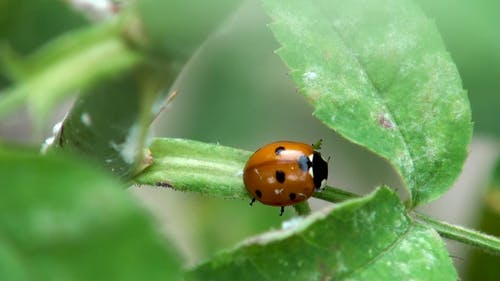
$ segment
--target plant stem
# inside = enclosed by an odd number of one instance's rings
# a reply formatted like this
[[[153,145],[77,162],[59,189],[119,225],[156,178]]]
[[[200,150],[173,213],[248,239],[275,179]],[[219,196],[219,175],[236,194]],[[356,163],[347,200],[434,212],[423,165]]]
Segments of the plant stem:
[[[313,197],[335,203],[338,203],[346,200],[360,197],[359,195],[346,191],[343,190],[339,188],[328,186],[326,186],[323,190],[313,193]]]
[[[298,215],[303,216],[309,215],[311,213],[311,209],[308,202],[307,201],[303,201],[303,202],[293,205],[294,208]]]
[[[500,255],[500,238],[496,237],[477,231],[454,225],[441,221],[435,219],[424,214],[413,211],[412,213],[418,222],[433,228],[443,237],[464,243],[481,249],[491,254]]]
[[[410,214],[414,216],[417,222],[432,228],[436,230],[442,237],[464,243],[481,249],[493,255],[500,255],[500,238],[485,234],[480,232],[444,222],[423,214],[419,213],[415,211],[411,211]],[[359,197],[359,195],[345,191],[339,188],[327,186],[323,191],[314,193],[313,197],[325,200],[330,202],[337,203],[350,199]]]
[[[152,165],[134,178],[135,184],[153,185],[172,188],[181,191],[188,191],[215,196],[228,198],[250,200],[249,195],[244,186],[242,179],[244,163],[251,154],[251,152],[228,147],[189,140],[164,138],[166,139],[156,139],[150,147],[151,153],[155,160]],[[407,209],[410,216],[414,217],[417,223],[433,228],[443,237],[471,245],[493,254],[500,255],[500,239],[480,232],[449,224],[411,210]],[[314,193],[313,197],[327,201],[337,203],[351,199],[359,198],[360,195],[327,185],[323,190]],[[309,204],[300,204],[294,207],[298,215],[304,215],[310,212]]]

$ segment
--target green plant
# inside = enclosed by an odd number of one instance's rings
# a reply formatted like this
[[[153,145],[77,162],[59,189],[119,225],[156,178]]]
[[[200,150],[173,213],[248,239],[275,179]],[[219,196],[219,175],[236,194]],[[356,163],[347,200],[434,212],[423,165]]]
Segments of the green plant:
[[[177,138],[148,138],[152,122],[179,92],[179,80],[196,77],[189,66],[200,57],[211,41],[223,38],[242,11],[254,2],[214,1],[207,7],[195,1],[137,0],[111,3],[97,14],[95,6],[78,6],[79,1],[5,1],[0,2],[0,116],[5,118],[26,104],[37,132],[42,132],[56,104],[75,95],[76,100],[60,126],[56,126],[53,138],[47,139],[43,155],[27,147],[0,141],[0,275],[3,280],[139,280],[235,280],[336,280],[456,280],[458,276],[441,236],[468,244],[493,255],[500,255],[500,239],[490,235],[446,223],[415,211],[415,207],[423,205],[443,195],[460,174],[472,134],[470,105],[458,71],[435,25],[416,4],[408,0],[346,1],[262,1],[262,8],[270,18],[256,22],[262,27],[266,21],[279,45],[277,53],[290,70],[290,76],[300,92],[313,107],[315,117],[331,130],[387,160],[399,174],[408,193],[406,202],[386,184],[363,196],[330,185],[313,196],[339,205],[312,212],[307,203],[294,206],[298,214],[280,229],[255,236],[196,265],[183,269],[178,245],[160,235],[151,218],[123,189],[131,185],[157,186],[222,198],[250,200],[241,178],[242,169],[251,152],[222,145]],[[237,115],[244,105],[216,98],[216,91],[223,91],[224,84],[217,84],[204,106],[221,107]],[[246,127],[237,125],[226,135],[240,139],[258,117],[250,116]],[[246,55],[265,62],[255,46],[247,46]],[[196,122],[214,125],[232,120],[215,120],[203,115]],[[243,64],[233,74],[243,81],[249,81]],[[245,86],[251,93],[260,91],[254,80]],[[250,103],[254,96],[241,94],[238,98]],[[253,42],[251,31],[239,36]],[[269,50],[278,47],[274,42],[266,46]],[[293,128],[301,130],[302,126],[294,122]],[[498,209],[498,200],[490,204]]]

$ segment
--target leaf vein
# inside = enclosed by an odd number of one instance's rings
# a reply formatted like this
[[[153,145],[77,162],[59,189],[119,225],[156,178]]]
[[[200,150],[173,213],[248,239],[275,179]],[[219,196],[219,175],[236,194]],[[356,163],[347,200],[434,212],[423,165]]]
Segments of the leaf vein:
[[[265,273],[265,271],[260,268],[255,262],[253,259],[250,258],[248,259],[251,265],[255,268],[256,272],[257,272],[262,276],[263,280],[265,280],[272,281],[273,279]]]
[[[396,247],[409,235],[411,234],[411,230],[412,230],[414,226],[412,223],[405,232],[392,243],[389,245],[384,249],[377,255],[373,257],[364,264],[353,270],[347,274],[343,275],[340,279],[347,279],[352,275],[361,271],[370,265],[374,263],[380,259],[386,254],[388,253]]]
[[[416,182],[414,170],[415,170],[415,158],[413,155],[409,145],[407,136],[404,133],[399,127],[400,122],[393,113],[393,109],[388,105],[385,99],[381,94],[382,90],[377,87],[372,78],[369,74],[365,66],[357,56],[353,52],[347,41],[339,30],[330,22],[326,20],[327,25],[331,27],[332,31],[336,33],[339,37],[353,59],[359,66],[360,69],[366,77],[373,88],[380,101],[390,118],[394,121],[395,125],[393,129],[397,132],[400,137],[403,146],[407,156],[409,160],[410,168],[411,170],[403,168],[401,165],[397,165],[397,169],[401,169],[401,172],[409,171],[409,178],[413,181],[407,184],[410,184],[409,189],[411,194],[416,185]],[[328,15],[324,12],[328,9],[317,9],[319,14],[323,16],[324,19],[328,19]],[[318,8],[322,4],[318,3]],[[405,179],[404,174],[401,178]],[[393,85],[392,81],[389,87]]]

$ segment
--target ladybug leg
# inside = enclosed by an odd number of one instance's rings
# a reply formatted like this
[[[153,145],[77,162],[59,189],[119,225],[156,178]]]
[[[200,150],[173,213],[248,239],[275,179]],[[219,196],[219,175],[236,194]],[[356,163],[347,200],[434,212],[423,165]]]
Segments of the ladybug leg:
[[[281,206],[280,211],[280,216],[282,216],[284,212],[284,206]]]
[[[250,206],[252,206],[256,200],[257,199],[253,198],[252,199],[250,203]]]

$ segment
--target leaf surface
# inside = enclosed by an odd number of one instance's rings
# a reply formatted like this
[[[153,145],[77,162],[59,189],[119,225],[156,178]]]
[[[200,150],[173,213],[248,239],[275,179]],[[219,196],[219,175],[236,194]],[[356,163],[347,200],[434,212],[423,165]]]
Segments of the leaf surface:
[[[247,241],[229,251],[222,253],[192,269],[187,275],[187,280],[234,280],[235,275],[240,280],[456,280],[457,276],[443,242],[433,229],[413,223],[405,213],[405,209],[396,195],[386,187],[382,187],[371,195],[364,198],[352,200],[338,205],[328,211],[315,213],[303,219],[294,219],[285,223],[282,229],[263,234]]]
[[[11,151],[0,148],[0,276],[5,280],[179,280],[181,262],[178,253],[154,227],[151,220],[131,197],[123,189],[121,184],[107,175],[74,158],[69,159],[56,155],[41,156],[23,151]]]
[[[120,177],[127,179],[133,176],[138,170],[143,154],[143,148],[145,144],[150,124],[153,117],[152,110],[154,100],[144,93],[136,71],[129,71],[118,76],[103,82],[92,89],[87,91],[77,99],[64,121],[55,143],[59,149],[75,151],[94,160],[101,165]],[[149,94],[156,96],[157,92]]]
[[[389,160],[401,176],[410,193],[414,206],[430,201],[440,196],[449,188],[460,172],[467,153],[466,148],[472,133],[469,103],[456,68],[445,48],[433,22],[426,18],[419,8],[410,1],[405,0],[349,1],[279,1],[263,0],[265,8],[273,20],[271,28],[275,36],[282,46],[277,52],[291,70],[291,76],[303,94],[314,107],[314,115],[327,125],[351,141],[367,148]]]

